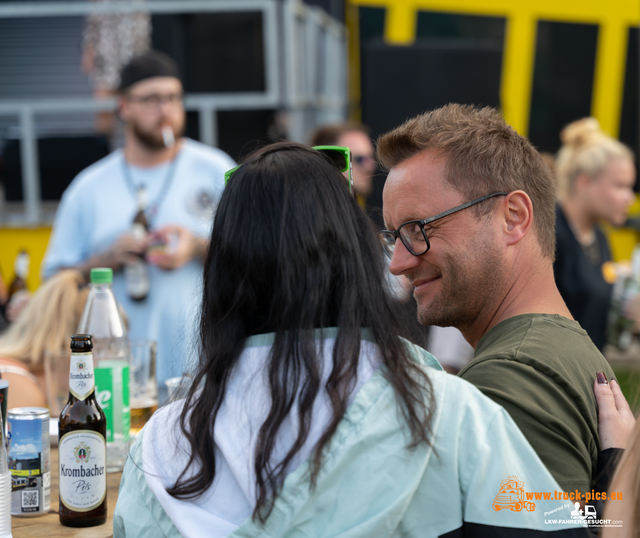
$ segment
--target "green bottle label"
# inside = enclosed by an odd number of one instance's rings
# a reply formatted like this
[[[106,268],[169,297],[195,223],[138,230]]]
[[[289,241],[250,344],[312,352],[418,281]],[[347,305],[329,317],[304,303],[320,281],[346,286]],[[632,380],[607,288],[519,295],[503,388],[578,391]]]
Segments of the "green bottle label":
[[[107,432],[106,439],[107,443],[112,443],[115,439],[129,442],[130,416],[129,367],[125,362],[103,360],[95,370],[96,398],[106,417],[107,425]]]

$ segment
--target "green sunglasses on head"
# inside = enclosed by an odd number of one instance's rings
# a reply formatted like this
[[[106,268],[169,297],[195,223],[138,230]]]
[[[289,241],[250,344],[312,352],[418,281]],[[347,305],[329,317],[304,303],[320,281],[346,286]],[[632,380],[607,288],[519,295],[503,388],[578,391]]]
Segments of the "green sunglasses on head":
[[[353,192],[352,169],[352,162],[350,149],[342,146],[316,146],[311,148],[324,154],[341,173],[348,172],[348,182],[350,192]],[[235,171],[239,169],[241,165],[239,165],[226,172],[224,177],[226,186],[229,180]]]

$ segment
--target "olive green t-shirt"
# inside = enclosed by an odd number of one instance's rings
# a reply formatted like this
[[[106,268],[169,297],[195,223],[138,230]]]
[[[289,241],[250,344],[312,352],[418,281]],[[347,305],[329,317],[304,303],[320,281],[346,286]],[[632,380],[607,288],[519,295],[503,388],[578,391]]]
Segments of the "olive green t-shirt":
[[[538,314],[524,314],[507,319],[489,330],[479,342],[472,361],[458,374],[507,410],[555,479],[565,491],[590,491],[594,479],[599,448],[597,405],[593,390],[597,371],[603,371],[609,380],[614,374],[609,364],[577,322],[558,315]]]

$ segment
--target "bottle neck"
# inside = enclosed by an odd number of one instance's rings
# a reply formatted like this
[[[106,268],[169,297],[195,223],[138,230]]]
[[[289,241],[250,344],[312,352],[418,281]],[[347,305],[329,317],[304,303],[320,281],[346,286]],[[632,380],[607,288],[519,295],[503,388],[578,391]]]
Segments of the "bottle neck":
[[[148,198],[146,189],[144,187],[140,187],[138,190],[137,194],[138,210],[140,212],[144,212],[148,204]]]
[[[95,383],[93,363],[93,355],[91,351],[88,352],[72,352],[70,359],[69,388],[70,395],[79,400],[85,400],[94,394],[95,388]]]
[[[27,276],[29,271],[29,256],[24,252],[19,254],[16,258],[14,265],[14,272],[16,276],[24,280]]]
[[[111,290],[113,284],[109,283],[90,283],[90,289],[94,290],[101,291]]]

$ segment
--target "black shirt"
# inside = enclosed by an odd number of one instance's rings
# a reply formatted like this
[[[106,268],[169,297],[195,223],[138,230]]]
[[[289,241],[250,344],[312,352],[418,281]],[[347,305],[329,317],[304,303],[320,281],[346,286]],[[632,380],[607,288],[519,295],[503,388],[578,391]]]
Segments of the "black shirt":
[[[599,228],[595,228],[595,244],[591,247],[583,247],[575,237],[561,208],[557,205],[556,212],[556,259],[554,265],[554,273],[556,284],[572,315],[589,335],[598,349],[602,350],[605,344],[608,312],[611,300],[612,286],[604,280],[601,265],[610,260],[611,256],[607,239]]]

